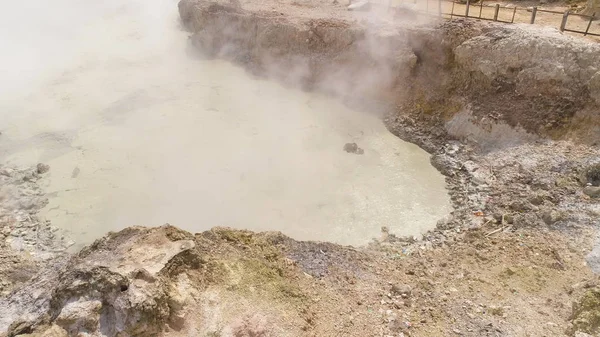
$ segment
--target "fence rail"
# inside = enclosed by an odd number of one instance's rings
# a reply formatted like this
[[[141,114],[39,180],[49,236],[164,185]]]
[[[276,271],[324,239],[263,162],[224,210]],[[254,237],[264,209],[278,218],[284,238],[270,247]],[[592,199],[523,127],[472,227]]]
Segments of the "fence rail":
[[[455,0],[400,0],[400,5],[404,5],[409,4],[414,10],[423,14],[443,17],[451,20],[454,18],[465,18],[499,22],[506,23],[513,23],[517,22],[535,24],[542,15],[551,22],[541,23],[544,25],[554,26],[560,29],[560,31],[581,34],[585,36],[593,36],[600,37],[600,28],[593,30],[593,23],[597,18],[595,13],[591,15],[578,14],[567,10],[563,12],[559,11],[535,7],[505,7],[498,4],[486,4],[481,0],[473,5],[472,0],[459,1]],[[394,2],[399,0],[389,0],[388,6],[395,7]],[[519,21],[516,21],[517,14],[519,14]],[[526,15],[520,15],[525,12],[529,13]]]

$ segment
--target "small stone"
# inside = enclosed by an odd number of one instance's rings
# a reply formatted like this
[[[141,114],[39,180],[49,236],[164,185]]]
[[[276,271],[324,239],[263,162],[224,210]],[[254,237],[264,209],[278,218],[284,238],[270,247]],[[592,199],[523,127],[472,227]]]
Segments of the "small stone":
[[[494,214],[493,212],[493,217],[497,222],[501,222],[503,217],[503,214],[499,212],[495,212]]]
[[[493,315],[499,316],[503,316],[504,314],[504,308],[499,306],[490,306],[489,308],[489,312]]]
[[[42,163],[38,163],[36,169],[36,170],[38,174],[42,174],[46,173],[50,170],[50,166]]]
[[[573,184],[573,182],[570,178],[562,177],[561,178],[557,178],[555,181],[555,185],[560,188],[563,188],[568,187],[568,186]]]
[[[551,225],[555,223],[560,220],[561,220],[562,216],[561,212],[554,210],[550,210],[542,213],[542,219],[547,225]]]
[[[72,178],[77,178],[79,176],[81,169],[80,171],[79,167],[75,167],[72,172],[71,177]]]
[[[99,326],[100,313],[102,306],[102,302],[98,300],[89,300],[87,301],[81,300],[79,301],[69,302],[63,307],[55,321],[59,325],[66,326],[70,325],[77,326],[81,329],[94,331]]]
[[[535,195],[529,199],[529,202],[534,205],[538,205],[536,206],[542,205],[544,201],[544,197],[541,195]]]
[[[5,175],[3,176],[11,177],[14,171],[14,170],[9,168],[5,168],[1,170],[0,171],[0,175]]]
[[[587,195],[592,198],[600,198],[600,186],[587,186],[583,189],[583,193]]]
[[[6,225],[7,226],[4,226],[2,230],[2,234],[6,236],[10,235],[11,231],[11,230],[10,226]]]
[[[516,200],[512,202],[509,207],[513,210],[515,211],[519,211],[519,212],[531,210],[532,208],[528,201],[521,200]]]
[[[360,154],[358,155],[364,154],[364,150],[361,148],[355,143],[346,143],[344,146],[343,150],[349,153]]]
[[[412,290],[410,286],[405,284],[396,284],[391,286],[391,293],[395,295],[399,295],[403,297],[408,297],[412,294]]]

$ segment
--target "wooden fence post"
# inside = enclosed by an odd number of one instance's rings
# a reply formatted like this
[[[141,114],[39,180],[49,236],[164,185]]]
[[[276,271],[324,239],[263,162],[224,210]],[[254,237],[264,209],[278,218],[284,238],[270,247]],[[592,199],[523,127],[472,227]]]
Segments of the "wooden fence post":
[[[514,23],[514,19],[516,14],[517,6],[515,6],[513,11],[512,20],[511,18],[511,23]]]
[[[457,0],[453,0],[452,2],[452,6],[450,16],[450,20],[452,20],[453,16],[455,1]]]
[[[565,30],[566,25],[569,14],[569,10],[566,10],[564,14],[561,22],[560,29],[561,32]]]
[[[536,18],[537,10],[537,6],[535,6],[534,8],[533,6],[532,13],[530,23],[530,24],[534,24]]]
[[[587,35],[591,26],[592,22],[595,18],[596,13],[593,13],[591,16],[589,21],[585,32],[584,35],[585,36]]]
[[[467,0],[466,5],[465,13],[465,17],[469,17],[470,1],[471,0]]]
[[[497,21],[498,19],[499,12],[500,6],[499,4],[496,4],[495,8],[494,17],[494,21]]]
[[[479,17],[480,19],[482,15],[483,1],[483,0],[480,0],[480,6]]]

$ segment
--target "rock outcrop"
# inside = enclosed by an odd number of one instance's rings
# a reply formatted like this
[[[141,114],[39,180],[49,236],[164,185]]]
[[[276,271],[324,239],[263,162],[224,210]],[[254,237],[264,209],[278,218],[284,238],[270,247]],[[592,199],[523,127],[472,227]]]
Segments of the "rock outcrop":
[[[70,258],[59,260],[5,298],[0,298],[0,336],[153,336],[167,334],[185,336],[195,335],[268,336],[277,330],[276,319],[287,305],[301,305],[303,296],[292,271],[286,276],[284,258],[274,247],[269,235],[260,236],[247,232],[218,228],[195,236],[171,226],[156,228],[131,227],[117,233],[111,233]],[[290,320],[297,328],[289,327],[284,335],[292,335],[305,324],[301,316],[298,321]],[[268,311],[261,303],[261,299],[269,303]],[[283,305],[272,302],[274,297],[280,299]],[[268,330],[269,334],[253,333]],[[273,240],[281,240],[273,233]],[[254,303],[244,308],[243,303]],[[244,246],[238,251],[235,245]]]
[[[50,168],[42,163],[34,167],[22,169],[0,165],[0,296],[6,294],[14,287],[25,281],[35,274],[37,268],[37,264],[52,258],[65,251],[70,242],[59,230],[47,221],[40,219],[37,215],[40,210],[47,205],[48,200],[38,182],[43,179],[43,176]]]
[[[490,83],[501,80],[514,86],[515,93],[533,97],[541,95],[553,95],[568,98],[577,101],[592,93],[592,78],[600,75],[600,62],[597,57],[600,52],[600,45],[584,41],[563,35],[554,29],[544,27],[512,25],[507,25],[503,27],[498,27],[466,41],[455,48],[456,61],[467,71],[474,71],[483,75]]]
[[[520,25],[505,25],[456,20],[451,22],[418,22],[409,15],[389,12],[357,13],[351,16],[329,4],[307,5],[299,16],[291,5],[269,12],[250,2],[232,3],[224,1],[182,0],[179,5],[182,22],[193,34],[191,38],[193,45],[207,55],[230,59],[242,64],[256,73],[288,82],[331,92],[354,102],[378,101],[393,106],[401,103],[400,115],[425,116],[438,124],[466,111],[470,121],[484,129],[491,128],[493,124],[504,124],[533,135],[558,139],[572,139],[586,143],[600,142],[599,74],[600,64],[597,57],[600,48],[597,44],[561,34],[557,30]],[[323,19],[322,10],[336,11],[336,19]],[[526,142],[533,138],[512,133],[510,137]],[[465,132],[454,132],[458,136],[464,136],[472,125],[464,125]]]
[[[133,227],[117,234],[110,235],[86,248],[67,262],[58,263],[56,268],[39,275],[25,287],[14,293],[0,305],[0,331],[7,331],[9,336],[36,331],[41,327],[50,327],[66,336],[88,334],[97,336],[154,335],[163,330],[163,324],[177,316],[177,305],[174,300],[172,285],[165,282],[169,270],[189,257],[189,251],[194,248],[193,235],[171,228],[149,230]],[[188,261],[191,269],[199,261]]]

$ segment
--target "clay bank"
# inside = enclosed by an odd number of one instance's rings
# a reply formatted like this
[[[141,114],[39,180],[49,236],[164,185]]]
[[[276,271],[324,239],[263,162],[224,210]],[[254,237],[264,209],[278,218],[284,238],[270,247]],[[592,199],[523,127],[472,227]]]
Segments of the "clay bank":
[[[527,336],[594,335],[600,332],[599,260],[594,245],[600,212],[600,101],[600,46],[544,29],[521,26],[504,26],[462,21],[435,22],[405,10],[382,10],[373,5],[369,12],[347,12],[343,4],[316,1],[270,2],[184,0],[178,4],[182,24],[190,33],[191,53],[201,58],[227,60],[260,78],[266,78],[285,86],[298,86],[364,111],[382,111],[386,128],[398,137],[420,146],[431,154],[431,164],[445,177],[453,208],[420,238],[404,237],[384,228],[378,241],[355,248],[326,242],[298,241],[278,232],[257,233],[220,227],[195,234],[169,226],[155,228],[133,227],[109,234],[75,254],[46,256],[43,269],[39,258],[15,254],[9,262],[23,272],[4,267],[0,271],[10,283],[0,302],[0,332],[10,336],[445,336]],[[37,185],[44,182],[49,173],[43,165],[30,170],[4,171],[3,182],[14,185],[17,194],[44,198]],[[26,214],[22,223],[37,223],[40,203],[28,208],[22,203],[5,207]],[[51,228],[34,225],[42,239],[53,243]],[[339,149],[344,155],[361,156],[358,143]]]

